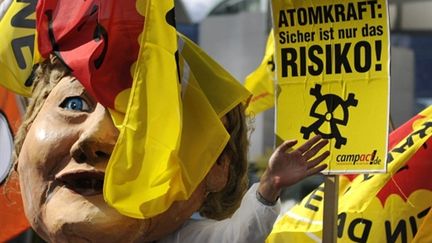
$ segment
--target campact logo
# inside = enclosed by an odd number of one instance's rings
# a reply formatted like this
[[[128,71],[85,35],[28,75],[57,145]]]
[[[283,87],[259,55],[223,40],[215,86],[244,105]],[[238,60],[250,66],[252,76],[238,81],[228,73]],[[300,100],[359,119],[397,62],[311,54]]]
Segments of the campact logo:
[[[381,162],[381,158],[380,160],[378,156],[376,156],[377,150],[374,150],[372,153],[368,154],[341,154],[336,156],[336,160],[337,162],[348,163],[352,163],[354,166],[356,163],[367,164],[365,163],[373,165],[371,164],[379,165]]]

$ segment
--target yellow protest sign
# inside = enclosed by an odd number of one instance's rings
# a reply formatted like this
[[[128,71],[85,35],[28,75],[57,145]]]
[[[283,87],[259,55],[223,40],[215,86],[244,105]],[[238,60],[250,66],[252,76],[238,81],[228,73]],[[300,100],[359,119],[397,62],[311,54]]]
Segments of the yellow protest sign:
[[[366,1],[362,0],[339,1],[331,0],[301,1],[297,0],[272,0],[277,81],[279,88],[277,100],[276,134],[280,140],[296,138],[300,141],[306,140],[319,133],[325,138],[330,140],[329,147],[331,154],[326,161],[329,165],[325,173],[331,174],[377,172],[386,172],[385,154],[387,149],[389,84],[389,36],[386,0]]]

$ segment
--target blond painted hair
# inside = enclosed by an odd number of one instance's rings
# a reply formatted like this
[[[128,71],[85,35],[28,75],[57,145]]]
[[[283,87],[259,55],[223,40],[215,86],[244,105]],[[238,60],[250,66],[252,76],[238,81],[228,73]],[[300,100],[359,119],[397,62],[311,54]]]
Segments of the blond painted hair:
[[[226,114],[227,122],[225,126],[230,135],[230,139],[224,150],[218,159],[217,163],[221,163],[220,160],[227,156],[229,163],[229,170],[228,181],[225,187],[221,191],[209,193],[204,203],[199,212],[203,216],[213,219],[220,220],[230,217],[238,208],[240,206],[241,200],[247,189],[248,184],[247,171],[247,157],[248,139],[247,135],[248,131],[246,123],[244,108],[243,104],[240,104]]]
[[[46,99],[52,90],[61,79],[66,76],[71,74],[69,70],[58,58],[51,56],[51,57],[38,65],[35,69],[31,77],[34,83],[31,97],[28,105],[26,111],[23,121],[19,128],[14,140],[14,145],[15,147],[13,157],[14,155],[14,167],[16,171],[17,165],[17,159],[22,147],[24,140],[29,129],[31,125],[40,111]]]

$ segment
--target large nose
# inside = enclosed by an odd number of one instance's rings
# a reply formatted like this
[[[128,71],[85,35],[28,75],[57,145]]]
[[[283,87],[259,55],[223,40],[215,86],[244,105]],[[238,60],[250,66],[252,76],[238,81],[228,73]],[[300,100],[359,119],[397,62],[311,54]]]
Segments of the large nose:
[[[117,128],[115,127],[107,109],[98,104],[93,112],[88,117],[82,125],[81,132],[78,139],[71,148],[71,156],[79,163],[90,163],[95,164],[101,162],[108,162],[117,139],[119,132]]]

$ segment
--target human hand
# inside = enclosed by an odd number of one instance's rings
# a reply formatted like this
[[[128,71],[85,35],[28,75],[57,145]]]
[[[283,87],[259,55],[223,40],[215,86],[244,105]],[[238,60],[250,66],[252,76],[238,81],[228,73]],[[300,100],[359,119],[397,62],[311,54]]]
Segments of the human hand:
[[[329,156],[330,152],[326,151],[318,156],[313,158],[328,142],[328,140],[322,140],[321,136],[317,135],[306,142],[301,146],[294,150],[290,149],[298,142],[295,140],[290,140],[286,141],[275,150],[270,158],[268,166],[261,178],[258,191],[265,200],[269,202],[275,202],[279,196],[281,189],[295,184],[305,178],[317,174],[323,170],[328,166],[325,164],[320,164],[323,160]]]

